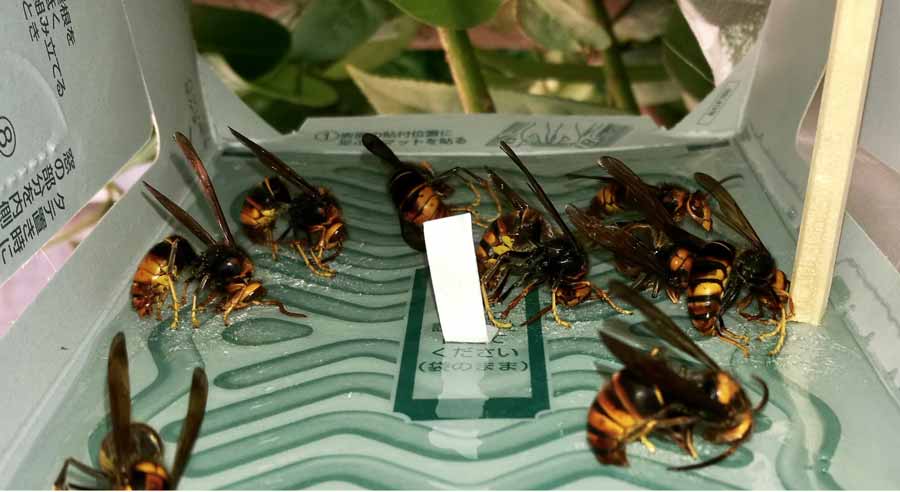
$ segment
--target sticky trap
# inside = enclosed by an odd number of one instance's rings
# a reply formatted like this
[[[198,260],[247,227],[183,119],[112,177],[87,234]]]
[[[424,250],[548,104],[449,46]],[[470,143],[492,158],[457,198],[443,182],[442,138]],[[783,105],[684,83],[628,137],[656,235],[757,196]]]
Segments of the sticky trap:
[[[841,259],[831,309],[822,330],[793,324],[783,354],[773,360],[765,354],[769,344],[755,343],[750,361],[717,340],[703,339],[690,329],[683,306],[672,306],[662,295],[657,302],[718,361],[741,377],[754,402],[760,394],[750,377],[755,374],[768,382],[772,396],[751,441],[723,464],[698,471],[670,473],[664,467],[689,461],[665,442],[653,456],[637,445],[629,447],[632,468],[600,467],[587,448],[584,436],[586,411],[597,390],[618,365],[596,337],[596,327],[614,313],[601,302],[563,312],[576,326],[567,331],[546,318],[537,325],[518,327],[485,346],[444,344],[434,333],[435,313],[427,286],[424,256],[404,246],[391,203],[383,190],[387,173],[369,156],[281,154],[309,180],[329,187],[342,200],[350,235],[333,281],[311,275],[300,258],[285,252],[276,264],[266,247],[251,244],[240,234],[271,294],[310,317],[295,321],[263,308],[236,313],[230,326],[208,315],[199,330],[169,330],[169,320],[138,321],[123,290],[82,349],[85,356],[58,399],[39,414],[27,439],[16,446],[21,459],[9,477],[9,486],[46,487],[66,455],[93,463],[105,428],[105,355],[111,334],[123,329],[129,341],[135,418],[159,428],[168,448],[173,450],[193,366],[204,365],[211,381],[209,411],[182,486],[208,488],[312,487],[332,483],[381,488],[420,487],[505,487],[534,488],[623,486],[829,488],[845,483],[878,483],[896,471],[890,465],[894,457],[873,447],[883,429],[900,423],[895,367],[880,367],[868,331],[889,323],[885,294],[866,285],[864,259]],[[691,186],[688,176],[699,169],[716,176],[743,175],[728,186],[783,268],[790,269],[794,232],[771,202],[739,146],[727,144],[676,146],[613,152],[652,182],[672,181]],[[595,173],[594,153],[525,156],[557,205],[587,203],[594,192],[593,182],[566,180],[564,172]],[[229,216],[236,219],[245,191],[262,178],[248,156],[227,152],[215,160],[215,184]],[[437,155],[428,158],[436,166],[496,167],[527,198],[524,183],[502,156],[468,157]],[[543,290],[512,312],[517,325],[550,300]],[[602,287],[614,274],[603,255],[595,255],[590,279]],[[734,330],[751,335],[763,329],[730,315],[725,319]],[[866,312],[872,328],[852,321],[858,312]],[[620,317],[640,337],[639,319]],[[717,448],[703,444],[699,452],[711,455]],[[206,216],[196,203],[188,211]]]

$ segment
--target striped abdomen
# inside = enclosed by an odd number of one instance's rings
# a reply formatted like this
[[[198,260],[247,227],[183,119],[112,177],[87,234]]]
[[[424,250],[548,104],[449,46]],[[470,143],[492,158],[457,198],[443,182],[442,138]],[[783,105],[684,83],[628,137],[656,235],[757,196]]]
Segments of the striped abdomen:
[[[169,275],[170,273],[175,275],[194,264],[197,258],[196,253],[188,242],[180,236],[172,235],[152,247],[142,259],[135,272],[131,288],[132,305],[141,317],[147,316],[164,301],[173,280]],[[176,248],[172,266],[169,264],[172,248]]]
[[[267,232],[272,230],[283,206],[291,201],[291,197],[284,183],[276,177],[267,177],[249,192],[242,205],[239,218],[245,232],[253,242],[262,243],[268,241]]]
[[[511,242],[510,232],[514,232],[515,226],[519,213],[516,211],[502,216],[491,223],[485,231],[476,248],[476,256],[477,260],[480,264],[489,259],[498,257],[510,251],[512,245]]]
[[[168,270],[168,255],[164,256],[155,254],[151,251],[143,258],[134,275],[131,288],[132,306],[141,317],[149,315],[165,298],[169,284],[169,277],[165,275]]]
[[[691,250],[682,246],[676,246],[668,251],[668,267],[671,273],[674,278],[682,279],[686,282],[689,278],[694,267],[695,255]],[[687,284],[682,284],[680,288],[686,288]]]
[[[625,448],[628,443],[638,438],[639,433],[634,431],[647,425],[647,416],[657,412],[663,405],[662,397],[654,388],[640,383],[629,377],[624,370],[614,374],[611,379],[600,391],[589,409],[587,427],[587,439],[598,461],[602,463],[623,466],[628,464]]]
[[[735,256],[735,250],[730,244],[720,241],[716,241],[707,244],[699,251],[693,263],[688,288],[687,305],[691,320],[695,328],[702,333],[707,334],[713,330],[721,311],[723,295],[727,285]]]
[[[390,183],[390,192],[394,203],[397,207],[403,220],[421,226],[425,221],[447,217],[449,213],[447,206],[442,202],[442,198],[429,183],[426,177],[420,173],[413,170],[403,170],[393,176]]]
[[[505,255],[512,253],[523,255],[529,254],[535,250],[539,241],[543,224],[543,218],[540,213],[530,208],[520,209],[501,216],[490,224],[476,246],[476,258],[479,274],[483,275],[494,267],[497,262]],[[494,290],[502,280],[509,268],[509,263],[500,266],[492,272],[490,278],[483,278],[485,289]]]
[[[624,209],[625,190],[618,182],[612,181],[608,181],[604,186],[600,188],[592,199],[590,207],[590,211],[596,216],[601,217],[621,213]]]
[[[476,247],[476,258],[480,263],[488,259],[499,257],[510,252],[521,253],[527,253],[535,250],[541,239],[541,235],[544,227],[544,220],[542,215],[534,209],[525,208],[521,210],[516,210],[501,216],[489,225]]]

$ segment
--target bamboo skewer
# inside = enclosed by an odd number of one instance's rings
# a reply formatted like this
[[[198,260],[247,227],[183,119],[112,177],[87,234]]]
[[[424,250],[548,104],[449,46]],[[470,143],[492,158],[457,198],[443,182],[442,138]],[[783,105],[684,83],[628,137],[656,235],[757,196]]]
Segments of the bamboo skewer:
[[[812,156],[792,279],[791,293],[796,307],[795,316],[796,321],[818,325],[824,316],[827,306],[862,117],[882,0],[838,0],[835,15],[814,147]]]

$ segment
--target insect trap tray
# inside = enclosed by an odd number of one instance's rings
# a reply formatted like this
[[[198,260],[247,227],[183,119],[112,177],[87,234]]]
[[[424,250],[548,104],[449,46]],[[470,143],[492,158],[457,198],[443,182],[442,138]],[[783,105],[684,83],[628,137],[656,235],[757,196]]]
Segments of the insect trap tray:
[[[385,192],[388,170],[370,154],[314,155],[281,150],[280,155],[306,178],[333,190],[343,206],[350,238],[335,264],[338,274],[332,281],[313,276],[297,255],[283,249],[276,263],[267,248],[251,244],[238,232],[238,241],[248,249],[270,294],[310,317],[289,319],[266,307],[237,312],[227,328],[218,317],[206,316],[200,329],[169,329],[169,320],[138,320],[123,289],[112,311],[99,322],[83,349],[89,353],[52,408],[42,408],[40,425],[18,450],[22,458],[5,483],[18,488],[48,488],[66,455],[95,464],[99,444],[106,430],[105,355],[114,332],[125,331],[130,353],[134,418],[160,429],[171,456],[184,412],[192,367],[205,366],[210,382],[208,412],[182,488],[293,488],[342,486],[380,488],[792,488],[885,487],[900,481],[896,449],[883,430],[900,428],[896,368],[876,367],[867,353],[868,327],[849,324],[845,313],[862,308],[847,301],[852,291],[872,302],[869,318],[896,330],[896,320],[884,317],[883,295],[858,275],[861,267],[852,258],[839,262],[829,313],[822,328],[791,324],[785,349],[775,360],[766,355],[770,343],[756,342],[750,360],[720,341],[704,338],[691,328],[683,304],[675,306],[662,296],[656,302],[724,367],[738,375],[754,402],[761,397],[752,375],[768,382],[771,400],[758,419],[752,440],[723,463],[697,471],[670,472],[665,467],[690,463],[681,451],[661,441],[654,455],[639,444],[628,446],[631,468],[600,466],[585,443],[586,412],[598,389],[619,365],[598,339],[597,328],[615,313],[600,302],[562,312],[576,326],[567,330],[547,319],[500,333],[487,345],[442,343],[424,257],[403,244],[393,206]],[[794,234],[767,195],[739,145],[725,142],[696,146],[678,145],[614,152],[650,182],[672,181],[693,187],[690,177],[697,170],[719,177],[741,174],[727,185],[784,270],[790,272]],[[565,172],[597,173],[595,153],[523,156],[559,208],[571,202],[585,207],[595,190],[595,181],[564,179]],[[245,192],[264,177],[253,157],[228,149],[208,166],[229,219],[235,224]],[[461,157],[444,154],[427,158],[437,170],[459,165],[478,170],[491,165],[533,202],[522,178],[505,156]],[[616,275],[604,255],[593,256],[590,279],[602,287]],[[550,301],[546,290],[528,298],[511,316],[519,323]],[[205,224],[215,224],[198,191],[184,203]],[[766,328],[730,315],[725,320],[735,330],[752,336]],[[645,340],[638,315],[620,318]],[[700,454],[709,457],[725,448],[698,442]],[[483,203],[481,212],[491,215],[491,203]],[[469,200],[464,188],[453,199]]]
[[[660,297],[656,302],[723,367],[738,376],[754,403],[762,396],[754,375],[768,383],[771,400],[757,419],[752,439],[724,462],[698,470],[674,473],[666,467],[692,463],[685,454],[660,440],[654,454],[638,443],[628,446],[630,468],[599,465],[586,443],[586,413],[598,390],[619,366],[596,334],[605,320],[616,317],[650,348],[640,315],[618,316],[602,302],[561,310],[574,328],[559,327],[548,318],[498,334],[489,344],[443,344],[424,256],[405,245],[386,188],[389,170],[359,145],[360,131],[377,131],[406,160],[428,159],[437,171],[460,165],[478,172],[490,165],[535,205],[521,175],[497,146],[501,138],[517,150],[560,209],[571,203],[586,207],[598,183],[564,178],[565,173],[600,174],[594,162],[605,153],[620,158],[649,182],[674,181],[694,190],[692,174],[698,170],[719,178],[740,174],[726,184],[785,273],[791,272],[807,167],[794,150],[796,128],[824,65],[832,13],[818,3],[774,0],[758,47],[759,63],[744,62],[673,131],[660,133],[647,119],[624,117],[429,116],[309,120],[298,134],[262,142],[311,182],[328,187],[342,204],[350,240],[334,264],[339,274],[329,281],[312,275],[296,254],[283,248],[276,263],[267,248],[251,244],[236,225],[244,194],[263,179],[262,166],[226,137],[228,124],[254,138],[272,134],[207,70],[197,75],[186,12],[180,0],[158,3],[125,1],[135,47],[161,144],[158,161],[144,177],[213,230],[215,222],[188,167],[168,138],[176,129],[190,135],[205,159],[237,240],[251,252],[259,276],[271,294],[308,318],[287,318],[268,306],[234,313],[227,327],[219,316],[203,313],[201,328],[169,329],[169,320],[141,319],[131,310],[128,289],[138,261],[152,245],[173,232],[172,222],[137,185],[118,202],[24,315],[0,340],[0,375],[7,400],[0,412],[0,488],[49,489],[66,456],[96,465],[98,447],[107,429],[106,357],[114,333],[124,331],[128,344],[134,418],[160,430],[171,463],[194,366],[204,366],[210,382],[208,413],[181,486],[185,488],[610,488],[898,488],[900,449],[893,437],[900,425],[900,307],[898,271],[852,217],[845,220],[828,313],[821,328],[791,323],[783,352],[775,359],[766,355],[772,342],[754,342],[749,360],[726,343],[701,337],[690,325],[684,308]],[[110,132],[83,125],[70,128],[78,156],[109,139]],[[545,289],[528,297],[510,316],[517,326],[551,301]],[[593,253],[590,280],[602,287],[618,275],[602,253]],[[750,337],[770,328],[728,313],[727,326]],[[128,41],[99,30],[97,45],[129,48]],[[104,87],[91,79],[98,64],[85,61],[81,87]],[[699,454],[708,458],[724,450],[698,439]],[[745,243],[719,223],[715,230],[739,246]],[[470,191],[459,186],[450,202],[467,203]],[[491,217],[494,208],[486,198],[480,212]],[[90,26],[123,25],[119,18]],[[200,244],[187,231],[176,229],[196,246]],[[92,119],[120,122],[106,114]],[[83,11],[84,19],[105,15]]]

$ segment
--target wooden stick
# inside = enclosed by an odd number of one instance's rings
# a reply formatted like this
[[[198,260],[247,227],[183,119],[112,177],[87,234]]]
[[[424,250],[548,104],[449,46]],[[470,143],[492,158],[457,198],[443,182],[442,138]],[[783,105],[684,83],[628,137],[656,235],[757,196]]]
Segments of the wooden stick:
[[[791,294],[795,302],[797,321],[818,325],[824,316],[827,306],[860,127],[882,0],[838,0],[836,9],[815,141],[809,175],[792,280]]]

